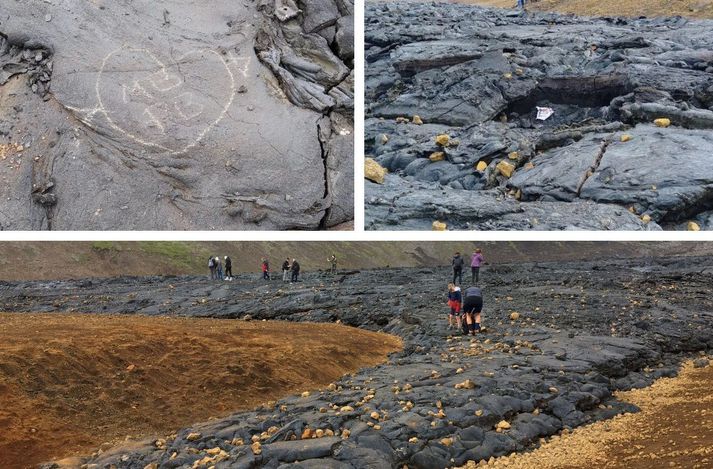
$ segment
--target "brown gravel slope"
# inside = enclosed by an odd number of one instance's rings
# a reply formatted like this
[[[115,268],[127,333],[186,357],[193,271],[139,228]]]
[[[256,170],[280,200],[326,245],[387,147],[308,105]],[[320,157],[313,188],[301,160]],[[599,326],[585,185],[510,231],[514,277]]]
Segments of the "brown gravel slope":
[[[648,0],[639,2],[631,1],[597,0],[542,0],[527,4],[528,10],[545,11],[554,11],[562,13],[570,13],[582,16],[622,16],[635,17],[644,16],[651,17],[674,16],[682,16],[700,19],[713,19],[713,0]],[[516,0],[455,0],[459,3],[464,3],[505,8],[512,8],[517,4]]]
[[[554,437],[537,449],[529,453],[495,459],[489,467],[506,467],[510,469],[564,469],[587,468],[627,469],[675,468],[696,469],[713,468],[713,366],[695,369],[691,363],[686,363],[678,377],[660,379],[648,388],[616,393],[619,399],[635,404],[641,408],[641,413],[623,414],[612,419],[576,429],[572,433]]]
[[[128,316],[0,314],[0,467],[4,469],[27,467],[46,461],[86,453],[107,442],[115,443],[125,438],[167,434],[181,427],[256,406],[279,397],[325,386],[344,374],[385,361],[387,354],[401,348],[401,340],[395,337],[338,325]]]

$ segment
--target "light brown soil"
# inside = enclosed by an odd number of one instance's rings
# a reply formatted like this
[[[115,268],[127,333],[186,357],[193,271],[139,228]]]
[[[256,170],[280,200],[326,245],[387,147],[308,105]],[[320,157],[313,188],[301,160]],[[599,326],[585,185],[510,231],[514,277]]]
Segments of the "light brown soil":
[[[401,348],[401,340],[395,337],[337,325],[131,316],[0,313],[0,466],[4,469],[32,466],[42,462],[90,452],[106,442],[115,443],[123,439],[167,434],[181,427],[257,406],[262,403],[292,394],[325,386],[344,374],[385,361],[386,355]]]
[[[708,19],[713,18],[713,0],[655,0],[637,1],[595,0],[541,0],[533,3],[528,1],[526,9],[536,11],[554,11],[562,13],[571,13],[582,16],[622,16],[635,17],[644,16],[651,17],[674,16],[683,16],[701,19]],[[514,8],[517,0],[455,0],[455,2],[505,8]]]
[[[678,377],[660,379],[648,388],[617,393],[618,399],[638,405],[642,412],[631,414],[624,414],[611,419],[575,429],[572,433],[554,437],[532,452],[495,459],[493,467],[507,467],[511,469],[564,469],[587,468],[629,469],[674,468],[700,469],[713,467],[713,366],[696,369],[688,362]]]

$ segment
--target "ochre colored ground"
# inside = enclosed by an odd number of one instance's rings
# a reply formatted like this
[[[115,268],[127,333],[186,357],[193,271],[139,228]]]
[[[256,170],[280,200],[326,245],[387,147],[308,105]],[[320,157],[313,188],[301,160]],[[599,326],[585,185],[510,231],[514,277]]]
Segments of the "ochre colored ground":
[[[385,361],[387,354],[401,348],[401,340],[395,337],[337,325],[131,316],[0,313],[0,467],[4,469],[33,466],[39,463],[91,452],[105,443],[114,444],[129,436],[133,439],[154,435],[165,435],[181,427],[257,406],[264,402],[307,390],[323,387],[344,374]]]
[[[562,13],[571,13],[582,16],[625,16],[632,17],[645,16],[649,17],[674,16],[683,16],[701,19],[706,18],[713,18],[713,0],[649,0],[637,2],[631,1],[601,0],[541,0],[533,3],[527,2],[527,9],[538,11],[556,11]],[[454,0],[459,3],[463,3],[504,8],[514,8],[517,0]]]
[[[617,393],[618,399],[635,404],[641,408],[641,412],[621,415],[609,420],[578,428],[571,433],[552,438],[533,452],[495,459],[493,467],[506,467],[510,469],[572,469],[577,468],[636,469],[669,468],[701,469],[713,467],[713,365],[703,368],[695,369],[690,363],[685,365],[677,378],[662,378],[648,388]]]

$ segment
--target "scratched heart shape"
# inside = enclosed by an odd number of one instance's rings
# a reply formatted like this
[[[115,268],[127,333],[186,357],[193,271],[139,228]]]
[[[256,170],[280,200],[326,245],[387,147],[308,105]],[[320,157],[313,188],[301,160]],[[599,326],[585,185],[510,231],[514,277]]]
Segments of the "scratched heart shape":
[[[112,52],[104,60],[97,78],[96,91],[100,106],[113,129],[141,144],[176,154],[185,152],[194,146],[223,118],[231,104],[235,93],[235,78],[228,65],[217,52],[205,49],[191,51],[166,64],[148,50],[125,47]]]

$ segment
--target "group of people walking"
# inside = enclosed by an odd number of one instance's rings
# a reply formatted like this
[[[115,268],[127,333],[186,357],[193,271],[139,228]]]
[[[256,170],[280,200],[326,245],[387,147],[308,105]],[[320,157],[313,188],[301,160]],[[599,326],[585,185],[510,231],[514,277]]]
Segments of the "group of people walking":
[[[232,262],[229,256],[224,256],[223,260],[218,256],[210,256],[208,263],[211,280],[233,280],[232,267]],[[286,258],[282,264],[282,278],[283,282],[298,282],[301,269],[299,262],[295,259]],[[271,280],[271,273],[269,260],[267,257],[263,257],[260,264],[263,280]],[[327,259],[330,267],[330,273],[337,274],[337,258],[334,253]]]
[[[476,285],[480,279],[480,268],[485,262],[481,249],[477,248],[473,252],[470,258],[471,274],[471,286],[462,291],[459,284],[462,284],[462,277],[465,261],[460,252],[456,252],[452,259],[453,281],[448,284],[448,304],[449,308],[448,323],[449,329],[456,328],[461,329],[465,335],[474,335],[481,331],[481,316],[483,305],[482,289]]]
[[[222,261],[219,256],[213,256],[209,257],[208,266],[209,267],[211,280],[233,280],[232,267],[232,261],[230,257],[226,255]]]

